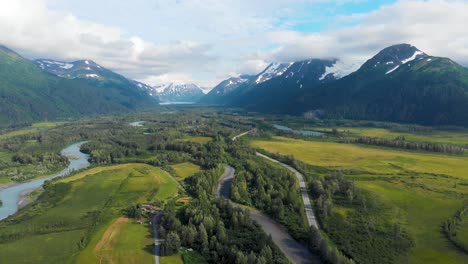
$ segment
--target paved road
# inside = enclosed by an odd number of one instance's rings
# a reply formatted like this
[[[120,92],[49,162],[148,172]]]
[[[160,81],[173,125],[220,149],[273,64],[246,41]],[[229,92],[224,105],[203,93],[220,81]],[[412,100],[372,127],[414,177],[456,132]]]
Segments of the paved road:
[[[300,243],[290,236],[285,227],[270,218],[261,212],[252,208],[249,208],[250,212],[250,218],[259,224],[266,233],[271,236],[273,241],[280,249],[290,261],[296,264],[300,264],[321,263],[318,257],[317,257],[310,252],[307,247]],[[230,188],[235,175],[235,169],[229,166],[225,166],[225,172],[218,182],[217,193],[217,198],[222,198],[229,199],[230,195]],[[237,204],[233,203],[236,206],[242,206]]]
[[[246,132],[245,132],[234,137],[231,139],[234,141],[238,138],[242,137],[242,136],[246,135],[252,131],[248,131]]]
[[[292,167],[288,165],[271,158],[267,156],[257,152],[256,155],[271,161],[280,165],[288,169],[294,173],[298,181],[300,186],[300,190],[304,205],[305,209],[305,211],[309,226],[313,226],[318,229],[318,223],[317,223],[309,197],[305,181],[304,182],[304,177],[302,174]]]
[[[271,158],[267,156],[257,152],[256,155],[271,161],[280,165],[288,169],[294,173],[298,181],[300,186],[300,190],[304,205],[307,219],[309,226],[313,226],[318,229],[319,227],[311,204],[310,201],[307,189],[307,186],[304,180],[304,176],[302,174],[292,167],[288,165]],[[249,133],[251,131],[248,131],[233,137],[233,140],[237,140],[236,139],[245,135]]]
[[[158,229],[157,229],[159,222],[160,217],[162,213],[161,211],[157,211],[157,212],[153,214],[152,221],[153,232],[154,244],[155,245],[154,250],[155,260],[155,264],[160,264],[160,253],[161,247],[158,233]]]

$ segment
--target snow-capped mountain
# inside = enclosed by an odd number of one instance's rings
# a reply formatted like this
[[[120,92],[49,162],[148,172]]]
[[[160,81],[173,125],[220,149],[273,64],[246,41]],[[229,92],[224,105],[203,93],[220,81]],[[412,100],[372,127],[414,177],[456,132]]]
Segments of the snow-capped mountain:
[[[243,75],[236,77],[232,77],[228,79],[223,81],[215,87],[200,100],[200,103],[215,104],[223,103],[228,100],[230,95],[235,91],[242,90],[242,87],[247,87],[253,84],[258,77],[249,75]]]
[[[447,58],[429,56],[410,44],[399,44],[385,48],[371,58],[357,71],[340,79],[320,86],[315,89],[303,90],[296,94],[281,110],[288,113],[305,113],[317,110],[321,110],[327,117],[366,120],[373,120],[422,124],[426,125],[457,124],[468,124],[468,70]]]
[[[66,78],[57,76],[79,67],[77,63],[72,63],[49,60],[41,60],[34,63],[9,48],[0,45],[0,117],[2,125],[18,124],[63,118],[102,114],[119,113],[147,108],[156,105],[156,101],[144,92],[125,85],[120,85],[113,82],[96,82],[94,77],[86,78]],[[99,74],[94,71],[86,71],[86,74]],[[87,80],[94,80],[94,83]]]
[[[140,82],[139,81],[131,80],[133,84],[134,84],[140,88],[146,90],[148,90],[152,88],[150,85]]]
[[[272,63],[260,73],[254,76],[244,75],[227,79],[218,85],[200,101],[203,103],[224,104],[231,104],[241,106],[259,101],[285,101],[298,90],[303,89],[312,89],[318,85],[339,79],[349,74],[358,68],[358,64],[348,64],[336,59],[325,60],[319,59],[312,59],[297,62],[279,63]]]
[[[416,60],[420,60],[428,57],[429,56],[415,47],[409,44],[400,44],[386,48],[381,51],[376,55],[365,63],[360,69],[371,72],[378,72],[382,74],[390,74],[394,72],[399,69],[403,65],[408,65],[410,66],[412,62]]]
[[[108,87],[116,88],[127,93],[132,93],[143,94],[146,96],[151,94],[147,92],[151,87],[145,84],[125,77],[117,73],[103,67],[91,60],[81,60],[70,62],[66,62],[47,59],[38,59],[33,61],[33,62],[42,69],[48,72],[63,78],[79,80],[96,87],[103,88],[110,88]]]
[[[255,105],[257,109],[263,110],[269,108],[280,108],[296,94],[303,90],[307,90],[314,89],[322,84],[334,81],[352,72],[355,67],[344,63],[336,59],[311,59],[287,64],[271,64],[267,69],[257,76],[254,84],[238,92],[234,95],[229,96],[229,104],[234,106],[247,107],[251,105]],[[268,76],[272,77],[262,82],[257,82],[260,78],[264,79],[265,73],[272,73]]]
[[[158,97],[161,102],[195,102],[202,98],[205,94],[202,89],[198,85],[194,84],[178,84],[170,83],[170,84],[151,87],[148,90],[149,94],[153,96]]]
[[[72,62],[65,62],[47,59],[40,59],[32,61],[42,69],[59,76],[72,79],[77,78],[104,78],[101,73],[108,71],[93,61],[91,60],[80,60]]]

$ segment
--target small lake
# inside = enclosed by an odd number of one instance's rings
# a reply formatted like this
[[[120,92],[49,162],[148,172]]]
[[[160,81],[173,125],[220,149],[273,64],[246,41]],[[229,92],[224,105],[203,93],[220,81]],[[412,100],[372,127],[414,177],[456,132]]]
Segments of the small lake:
[[[299,130],[297,131],[285,126],[279,125],[274,124],[273,127],[279,130],[290,132],[297,134],[303,135],[306,136],[322,136],[326,134],[321,132],[315,131],[303,130]]]
[[[29,192],[40,187],[46,181],[58,177],[64,176],[74,171],[86,168],[91,164],[88,161],[89,155],[80,152],[80,146],[87,142],[80,142],[71,145],[61,151],[61,155],[66,156],[69,160],[69,164],[67,168],[60,172],[43,178],[27,182],[21,183],[16,184],[8,188],[4,189],[0,189],[0,200],[2,200],[3,204],[0,208],[0,220],[4,219],[18,211],[20,201],[22,194]]]
[[[135,127],[140,127],[144,126],[145,121],[137,121],[135,122],[129,123],[130,126]]]

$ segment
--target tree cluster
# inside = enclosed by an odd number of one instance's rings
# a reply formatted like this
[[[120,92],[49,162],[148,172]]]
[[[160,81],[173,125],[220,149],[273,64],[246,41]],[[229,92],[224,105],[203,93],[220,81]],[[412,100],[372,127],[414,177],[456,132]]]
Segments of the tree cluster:
[[[457,235],[458,235],[458,230],[460,225],[463,221],[467,221],[466,218],[468,215],[468,204],[462,208],[451,218],[444,222],[443,227],[443,231],[447,238],[458,248],[466,253],[468,253],[468,244],[461,241],[460,240]]]
[[[162,255],[170,255],[176,253],[181,245],[183,246],[194,249],[201,253],[209,263],[246,264],[287,263],[287,260],[278,251],[269,237],[265,235],[253,221],[249,218],[249,212],[243,209],[233,207],[228,201],[220,200],[212,201],[201,199],[194,199],[176,215],[176,213],[172,204],[168,204],[160,220],[160,225],[159,232],[164,241],[161,248]]]
[[[271,216],[272,218],[285,225],[290,233],[298,240],[307,240],[307,234],[306,226],[303,219],[305,219],[303,206],[297,181],[293,173],[282,167],[267,162],[261,158],[250,155],[238,160],[234,164],[236,171],[236,175],[231,190],[231,199],[238,203],[253,206]]]
[[[333,172],[319,180],[312,183],[311,188],[315,202],[317,214],[323,229],[345,256],[350,258],[359,263],[393,263],[403,255],[407,254],[412,244],[411,239],[398,223],[393,222],[381,215],[382,208],[377,199],[362,191],[358,188],[350,181],[345,178],[340,172]],[[334,249],[327,249],[324,242],[317,243],[316,234],[312,233],[311,241],[315,249],[318,249],[323,258],[331,263],[330,258],[335,259]],[[339,208],[345,212],[340,214],[333,208]]]
[[[464,149],[460,147],[452,145],[432,143],[406,141],[405,137],[401,136],[394,139],[389,139],[369,137],[360,137],[356,139],[349,139],[343,140],[343,142],[350,143],[354,143],[372,145],[403,149],[423,151],[436,152],[452,154],[464,154]]]

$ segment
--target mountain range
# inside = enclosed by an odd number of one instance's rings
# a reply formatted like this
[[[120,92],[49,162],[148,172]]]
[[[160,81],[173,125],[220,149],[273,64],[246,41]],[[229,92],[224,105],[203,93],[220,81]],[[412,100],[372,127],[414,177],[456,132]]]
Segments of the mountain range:
[[[160,102],[164,103],[169,102],[196,102],[200,100],[205,94],[203,88],[202,88],[195,84],[177,84],[171,83],[167,85],[161,85],[147,88],[150,95],[158,98]]]
[[[262,72],[255,76],[244,76],[223,81],[199,102],[204,103],[241,107],[251,110],[263,112],[300,115],[317,115],[332,118],[341,118],[416,123],[428,125],[468,125],[468,69],[447,58],[429,56],[410,44],[399,44],[384,49],[366,62],[358,70],[356,65],[348,65],[337,59],[322,60],[316,59],[284,64],[271,64]]]
[[[17,53],[4,46],[0,46],[0,124],[27,123],[39,120],[49,120],[58,118],[119,112],[133,111],[154,105],[158,103],[136,84],[130,85],[131,81],[90,61],[79,61],[72,63],[53,62],[47,63],[43,59],[33,62],[24,58]]]
[[[468,126],[468,69],[447,58],[431,56],[408,44],[399,44],[384,49],[360,66],[356,64],[348,64],[337,58],[325,59],[313,59],[295,62],[273,63],[257,75],[243,75],[226,79],[205,95],[202,88],[194,84],[171,84],[154,87],[125,77],[101,66],[90,60],[67,62],[45,59],[30,61],[4,46],[0,46],[0,124],[27,123],[35,121],[77,116],[132,111],[156,105],[159,102],[195,102],[233,107],[241,107],[253,111],[282,114],[305,115],[309,117],[342,118],[415,123],[427,125],[455,125]]]
[[[196,102],[204,96],[203,89],[195,84],[177,84],[171,83],[167,85],[162,85],[154,87],[134,80],[128,79],[121,75],[107,69],[90,60],[82,60],[71,62],[65,62],[47,59],[39,59],[32,61],[42,69],[60,77],[80,80],[92,85],[102,87],[110,85],[134,91],[145,92],[158,101],[163,102]]]

